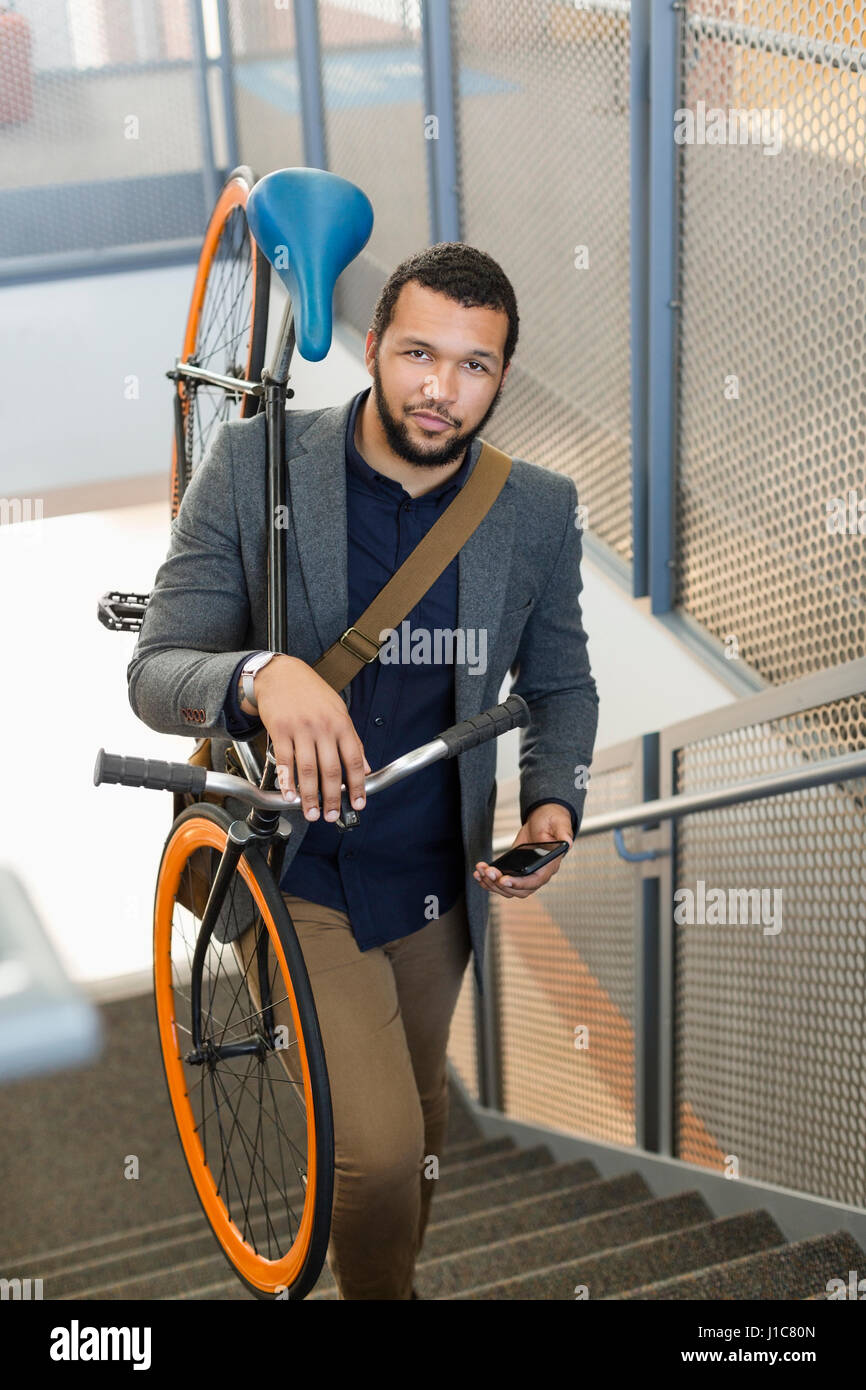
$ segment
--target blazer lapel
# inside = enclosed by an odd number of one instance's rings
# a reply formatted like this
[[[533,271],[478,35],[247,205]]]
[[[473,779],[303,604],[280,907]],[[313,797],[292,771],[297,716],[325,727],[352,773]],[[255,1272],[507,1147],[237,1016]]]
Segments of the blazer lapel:
[[[348,627],[347,528],[345,437],[353,399],[340,406],[322,412],[297,434],[287,433],[287,472],[290,510],[304,583],[319,643],[324,652]],[[287,426],[290,422],[291,412],[287,412]]]
[[[490,663],[499,628],[512,552],[515,520],[510,474],[493,505],[458,554],[458,606],[457,627],[463,631],[467,646],[471,631],[476,656],[481,655],[479,629],[486,633],[486,672],[490,670]],[[472,675],[469,662],[455,665],[455,715],[457,723],[478,713],[483,709],[487,682],[484,674]],[[476,461],[481,447],[481,441],[477,436],[472,446]]]
[[[322,412],[296,434],[287,429],[287,467],[290,511],[293,518],[296,544],[313,621],[322,652],[348,627],[347,521],[345,455],[345,436],[352,405],[351,397],[345,404]],[[514,508],[509,477],[490,510],[458,554],[458,627],[466,634],[472,631],[478,655],[479,629],[486,633],[488,667],[499,627],[507,579],[502,565],[511,554],[514,528]],[[455,713],[457,722],[483,709],[485,678],[471,673],[468,661],[455,664]],[[471,466],[477,463],[482,441],[476,436],[470,447]],[[291,424],[291,412],[287,412],[287,425]]]

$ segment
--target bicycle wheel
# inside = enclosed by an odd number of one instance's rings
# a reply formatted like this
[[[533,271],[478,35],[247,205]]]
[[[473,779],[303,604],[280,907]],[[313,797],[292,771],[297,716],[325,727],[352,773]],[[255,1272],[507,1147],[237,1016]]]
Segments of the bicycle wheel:
[[[207,883],[216,867],[234,817],[222,806],[200,803],[185,809],[172,824],[159,867],[154,910],[154,983],[157,1024],[168,1091],[181,1144],[200,1204],[221,1248],[238,1278],[258,1298],[302,1299],[319,1278],[329,1241],[334,1169],[332,1109],[324,1054],[309,977],[288,910],[258,845],[240,858],[230,881],[215,933],[198,967],[195,960]],[[192,1010],[196,977],[200,988],[200,1047],[195,1054]],[[229,930],[242,933],[233,943],[216,941]]]
[[[266,347],[270,273],[270,264],[252,236],[246,217],[247,197],[256,180],[249,166],[235,167],[221,190],[206,231],[200,255],[183,341],[182,360],[224,375],[260,381]],[[172,520],[176,516],[184,492],[195,469],[206,453],[215,427],[225,419],[250,417],[258,412],[263,398],[231,392],[225,388],[188,380],[176,382],[175,425],[172,447],[171,486]]]

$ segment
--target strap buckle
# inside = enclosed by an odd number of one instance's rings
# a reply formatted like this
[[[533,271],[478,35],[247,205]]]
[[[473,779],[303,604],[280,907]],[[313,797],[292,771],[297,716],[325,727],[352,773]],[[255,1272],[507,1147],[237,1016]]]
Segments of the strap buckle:
[[[351,626],[340,636],[339,641],[352,655],[368,664],[376,659],[382,644],[360,632],[356,627]],[[365,642],[369,643],[376,648],[372,656],[365,656],[362,651],[357,651],[348,643],[345,640],[351,633],[355,633]]]

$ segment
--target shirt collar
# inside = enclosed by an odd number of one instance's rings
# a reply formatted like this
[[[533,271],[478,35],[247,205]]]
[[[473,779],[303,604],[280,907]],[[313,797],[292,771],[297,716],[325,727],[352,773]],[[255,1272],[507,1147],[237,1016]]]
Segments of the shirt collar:
[[[374,470],[358,451],[354,441],[356,420],[362,402],[373,387],[367,387],[355,396],[348,420],[346,438],[346,458],[347,468],[370,487],[379,492],[391,493],[402,498],[409,495],[400,483]],[[470,471],[471,441],[460,469],[439,487],[413,499],[419,503],[439,500],[450,491],[459,489],[465,483]]]

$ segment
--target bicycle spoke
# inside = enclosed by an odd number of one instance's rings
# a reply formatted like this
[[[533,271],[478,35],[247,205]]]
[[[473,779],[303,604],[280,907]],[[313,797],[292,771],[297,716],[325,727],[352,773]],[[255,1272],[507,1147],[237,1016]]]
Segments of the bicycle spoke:
[[[301,1157],[302,1167],[306,1172],[307,1164],[306,1156],[282,1126],[282,1122],[276,1111],[273,1115],[269,1115],[276,1127],[280,1129],[289,1146],[297,1152]],[[232,1073],[230,1070],[222,1073],[236,1078],[236,1073]],[[280,1078],[269,1078],[272,1080],[280,1080]],[[304,1110],[304,1118],[307,1114]],[[246,1078],[241,1078],[242,1082]]]
[[[222,1180],[225,1175],[227,1165],[230,1161],[234,1173],[234,1165],[231,1159],[228,1147],[226,1143],[218,1105],[217,1106],[217,1121],[220,1137],[220,1145],[223,1162],[222,1169],[217,1184],[217,1191],[220,1192]],[[213,1070],[207,1069],[214,1097],[216,1100],[216,1078]],[[230,1201],[226,1199],[225,1203],[230,1219],[235,1220],[232,1215]],[[240,1194],[240,1185],[235,1174],[236,1183]]]
[[[284,1192],[288,1186],[283,1159],[282,1148],[278,1145],[277,1148],[283,1180]],[[292,1223],[292,1214],[286,1199],[286,1211],[289,1221],[289,1236],[292,1243],[295,1238],[295,1234]],[[268,1072],[267,1079],[269,1088],[271,1087],[273,1079]],[[276,1096],[272,1093],[271,1097],[276,1113]],[[294,1164],[299,1177],[302,1177],[296,1163]],[[301,1178],[301,1183],[303,1189],[306,1185],[304,1178]],[[308,1167],[304,1162],[304,1168]]]
[[[234,1111],[231,1132],[229,1136],[228,1144],[231,1145],[231,1139],[234,1134],[235,1130],[237,1130],[246,1152],[245,1139],[249,1140],[249,1137],[240,1121],[239,1115]],[[267,1210],[267,1201],[259,1186],[255,1171],[255,1163],[250,1163],[251,1177],[250,1191],[254,1181]],[[220,1080],[220,1074],[215,1068],[210,1075],[218,1081]],[[248,1226],[249,1224],[248,1207],[245,1204],[244,1209],[245,1221]],[[253,1244],[257,1254],[258,1252],[255,1242],[255,1238],[253,1237]],[[266,1209],[266,1217],[270,1226],[271,1224]],[[232,1169],[236,1174],[233,1162]],[[247,1157],[249,1160],[249,1153],[247,1150]],[[242,1196],[241,1201],[243,1202]]]

